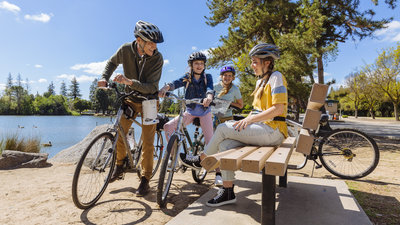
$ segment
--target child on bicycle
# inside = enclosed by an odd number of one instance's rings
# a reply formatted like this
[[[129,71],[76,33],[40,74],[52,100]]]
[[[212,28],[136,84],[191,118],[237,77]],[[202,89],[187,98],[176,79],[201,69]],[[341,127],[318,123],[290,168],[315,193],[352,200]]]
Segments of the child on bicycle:
[[[205,152],[209,155],[232,148],[246,145],[269,146],[279,145],[287,136],[287,127],[285,121],[288,101],[287,84],[285,77],[279,71],[273,71],[275,60],[280,59],[280,53],[278,48],[274,45],[264,43],[256,45],[252,48],[249,54],[251,58],[251,66],[255,74],[259,78],[255,89],[252,94],[254,96],[253,105],[254,109],[258,110],[258,113],[251,113],[245,119],[238,121],[229,121],[219,125],[216,130],[214,135],[210,142],[206,147]],[[215,207],[236,202],[236,197],[234,193],[234,171],[222,171],[223,184],[223,188],[220,189],[215,197],[206,203],[208,206]],[[201,167],[200,163],[207,155],[203,153],[201,156],[192,156],[181,153],[180,158],[183,163],[192,168],[196,168]]]
[[[213,134],[213,126],[211,110],[209,106],[213,99],[214,94],[213,87],[213,82],[211,74],[205,73],[205,64],[207,60],[206,56],[200,52],[194,52],[189,56],[188,63],[190,71],[178,79],[165,85],[159,92],[159,97],[164,97],[166,92],[174,90],[181,87],[185,87],[185,99],[203,98],[203,105],[193,103],[187,105],[187,109],[184,113],[183,122],[185,126],[193,122],[194,118],[199,118],[201,127],[204,134],[205,144],[208,144]],[[167,141],[176,129],[178,121],[178,116],[164,125],[165,134]]]
[[[229,101],[232,103],[229,105],[240,109],[243,108],[243,102],[240,90],[234,83],[233,85],[233,80],[235,80],[235,69],[230,66],[226,66],[221,69],[220,74],[220,82],[214,85],[214,87],[216,98],[218,98]],[[229,120],[233,120],[232,108],[228,108],[224,114],[220,114],[216,115],[218,123],[215,124],[217,125],[224,122]]]
[[[243,108],[243,102],[240,90],[237,86],[232,83],[235,78],[235,69],[230,66],[226,66],[221,69],[220,74],[220,82],[214,85],[215,94],[217,98],[231,102],[230,105],[239,109]],[[233,119],[232,109],[229,107],[225,113],[219,113],[214,115],[214,128],[219,124]],[[215,186],[223,186],[222,176],[218,167],[216,170]]]

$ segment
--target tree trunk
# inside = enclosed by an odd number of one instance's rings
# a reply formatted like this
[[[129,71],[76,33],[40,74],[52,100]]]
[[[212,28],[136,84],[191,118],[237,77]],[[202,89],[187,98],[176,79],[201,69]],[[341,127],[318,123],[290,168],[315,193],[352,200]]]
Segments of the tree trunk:
[[[355,118],[358,118],[358,108],[359,107],[355,106]]]
[[[396,121],[400,121],[399,118],[399,109],[398,111],[399,108],[397,104],[395,103],[393,103],[394,107],[394,113]]]
[[[375,114],[373,110],[373,109],[368,110],[370,111],[371,118],[374,119],[375,119]]]
[[[323,62],[322,55],[317,58],[318,72],[318,83],[323,84],[324,84],[324,71]]]

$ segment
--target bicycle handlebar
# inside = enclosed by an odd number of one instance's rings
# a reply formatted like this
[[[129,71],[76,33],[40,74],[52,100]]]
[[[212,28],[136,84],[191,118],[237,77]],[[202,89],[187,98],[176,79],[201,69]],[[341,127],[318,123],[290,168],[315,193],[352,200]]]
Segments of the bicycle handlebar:
[[[164,95],[168,98],[173,98],[179,101],[184,102],[186,103],[184,104],[189,104],[193,103],[196,104],[203,105],[203,99],[199,98],[189,99],[181,98],[173,93],[171,92],[166,92],[166,95]]]
[[[133,90],[132,91],[128,93],[124,92],[120,92],[118,89],[117,84],[114,82],[109,82],[106,87],[97,87],[100,89],[106,90],[110,90],[114,89],[117,94],[117,99],[124,99],[129,96],[131,96],[135,98],[137,98],[141,100],[148,100],[148,98],[142,95],[140,92]]]

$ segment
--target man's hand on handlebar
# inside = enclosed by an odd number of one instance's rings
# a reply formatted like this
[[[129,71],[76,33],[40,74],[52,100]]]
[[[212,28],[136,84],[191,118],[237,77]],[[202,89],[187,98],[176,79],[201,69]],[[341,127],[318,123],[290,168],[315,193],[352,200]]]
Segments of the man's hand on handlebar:
[[[133,82],[129,79],[125,77],[125,76],[121,74],[117,74],[114,78],[113,81],[117,83],[128,85],[132,85]]]
[[[102,79],[98,80],[98,84],[97,82],[98,86],[99,87],[107,87],[108,82],[104,79]]]

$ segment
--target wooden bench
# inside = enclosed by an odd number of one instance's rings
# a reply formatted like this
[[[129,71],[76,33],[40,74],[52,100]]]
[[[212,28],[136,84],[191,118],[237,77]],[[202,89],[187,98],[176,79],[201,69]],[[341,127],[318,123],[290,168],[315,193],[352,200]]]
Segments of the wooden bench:
[[[279,187],[287,187],[287,169],[289,160],[294,148],[298,152],[308,155],[310,153],[314,138],[311,131],[318,129],[321,113],[319,110],[322,105],[324,105],[326,96],[328,89],[328,85],[314,84],[310,96],[302,126],[300,133],[297,139],[293,137],[286,138],[281,145],[268,147],[252,146],[239,147],[235,148],[208,156],[200,163],[208,172],[218,167],[222,170],[230,170],[234,171],[239,170],[246,172],[258,173],[262,172],[262,195],[261,218],[261,224],[275,224],[276,181],[276,177],[279,176]]]

